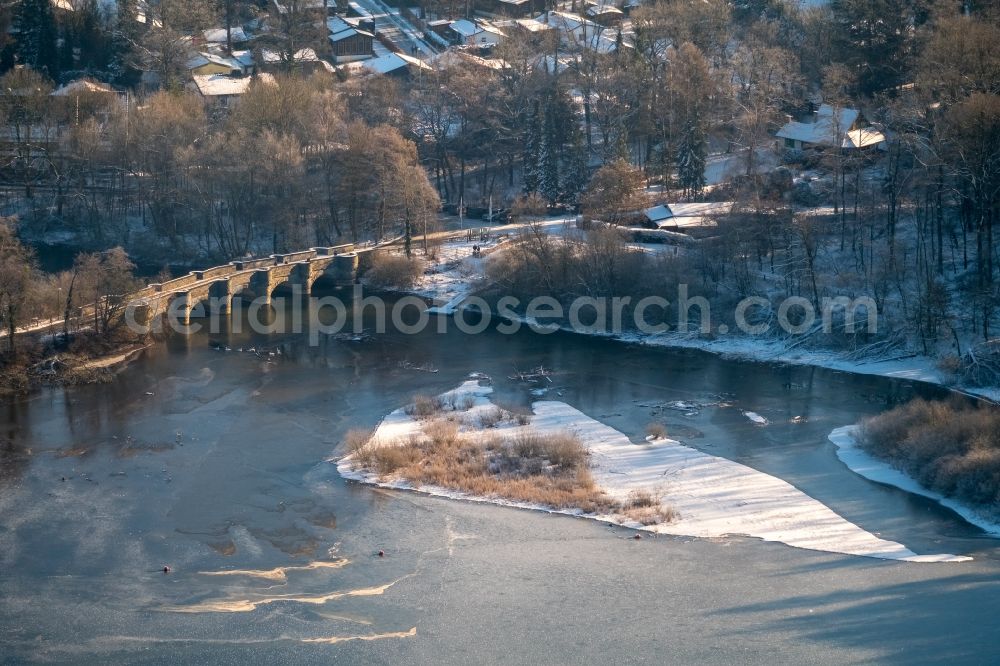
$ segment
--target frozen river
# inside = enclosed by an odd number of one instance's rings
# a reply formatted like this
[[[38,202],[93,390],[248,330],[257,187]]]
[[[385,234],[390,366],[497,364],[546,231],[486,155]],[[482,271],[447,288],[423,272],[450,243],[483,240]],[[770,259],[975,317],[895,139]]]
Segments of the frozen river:
[[[994,619],[1000,611],[1000,544],[931,501],[866,481],[839,463],[828,432],[917,394],[936,395],[936,389],[899,381],[807,368],[733,362],[696,352],[647,349],[565,335],[427,333],[416,335],[388,333],[360,343],[327,338],[313,348],[305,336],[200,335],[159,345],[110,385],[48,391],[4,407],[0,468],[0,662],[82,663],[673,663],[699,661],[725,663],[996,662],[1000,657]],[[921,552],[972,554],[975,561],[957,564],[912,564],[814,552],[738,537],[707,539],[662,536],[634,541],[631,532],[584,520],[345,484],[328,461],[346,429],[371,425],[417,393],[438,394],[474,372],[491,374],[498,398],[527,405],[531,387],[506,378],[515,371],[541,365],[553,371],[550,394],[632,437],[640,439],[648,422],[659,419],[682,443],[782,478],[862,528]],[[659,409],[668,401],[718,402],[721,397],[731,405],[686,412]],[[280,351],[273,355],[215,351],[208,342]],[[744,410],[766,417],[768,426],[751,423]]]

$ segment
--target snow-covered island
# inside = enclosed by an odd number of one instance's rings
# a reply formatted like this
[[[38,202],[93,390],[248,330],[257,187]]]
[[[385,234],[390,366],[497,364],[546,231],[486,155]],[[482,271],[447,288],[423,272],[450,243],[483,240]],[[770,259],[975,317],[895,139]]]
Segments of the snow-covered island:
[[[336,460],[338,472],[347,479],[388,488],[412,490],[438,496],[574,515],[654,533],[708,538],[743,535],[805,549],[911,562],[962,562],[972,558],[949,554],[916,554],[901,544],[882,539],[850,522],[785,481],[721,457],[710,455],[663,437],[634,443],[624,434],[559,401],[537,401],[532,406],[532,414],[498,416],[498,408],[490,399],[492,389],[485,378],[474,378],[435,399],[435,414],[412,405],[395,410],[384,418],[371,436],[353,443],[350,453]],[[381,473],[370,463],[375,451],[388,456],[426,440],[430,417],[437,423],[453,423],[453,437],[470,441],[485,436],[507,438],[528,436],[542,438],[572,435],[586,447],[590,476],[605,501],[587,493],[586,502],[596,508],[589,512],[568,505],[557,508],[537,502],[521,501],[499,493],[474,493],[462,488],[417,483],[397,473]],[[427,467],[448,464],[445,460],[416,460],[418,465]],[[646,498],[639,507],[636,498]]]

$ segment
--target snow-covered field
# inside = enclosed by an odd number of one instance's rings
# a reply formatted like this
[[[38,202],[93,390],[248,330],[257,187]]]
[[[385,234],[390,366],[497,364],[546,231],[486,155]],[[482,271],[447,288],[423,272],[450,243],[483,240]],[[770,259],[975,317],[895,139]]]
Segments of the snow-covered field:
[[[559,401],[540,401],[533,404],[533,415],[527,425],[505,424],[503,428],[512,434],[522,428],[542,434],[574,432],[589,449],[595,482],[614,499],[625,500],[634,490],[645,490],[679,513],[676,522],[644,527],[619,515],[589,515],[585,517],[658,533],[699,537],[719,537],[745,535],[807,549],[869,557],[917,562],[959,562],[970,558],[948,554],[916,554],[901,544],[882,539],[858,527],[783,480],[720,457],[713,456],[665,438],[635,445],[627,436]],[[345,478],[385,487],[414,490],[439,496],[576,515],[579,511],[555,511],[551,508],[489,497],[480,497],[444,488],[425,486],[414,488],[403,479],[381,479],[375,474],[356,468],[349,454],[337,461],[338,472]],[[421,432],[421,425],[401,408],[385,416],[370,440],[377,446],[391,446]],[[470,410],[461,410],[466,423],[475,421],[463,412],[490,409],[491,388],[471,379],[450,393],[475,396]]]
[[[830,432],[829,438],[837,447],[838,458],[852,471],[870,480],[899,488],[903,490],[929,498],[954,511],[968,522],[995,536],[1000,536],[1000,524],[982,516],[974,509],[926,488],[910,476],[895,468],[889,463],[875,458],[860,448],[855,437],[857,426],[844,426]]]

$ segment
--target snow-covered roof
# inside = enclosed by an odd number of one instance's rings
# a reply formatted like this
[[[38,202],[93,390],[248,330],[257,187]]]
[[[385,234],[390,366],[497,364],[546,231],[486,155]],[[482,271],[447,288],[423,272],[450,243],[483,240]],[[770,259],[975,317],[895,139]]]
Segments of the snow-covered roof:
[[[816,113],[815,122],[805,122],[791,121],[787,123],[777,132],[776,136],[815,145],[834,146],[845,146],[846,134],[858,119],[859,111],[855,109],[843,108],[835,109],[830,105],[822,104]]]
[[[199,92],[206,97],[229,96],[240,95],[244,94],[249,87],[253,79],[249,77],[231,77],[220,74],[215,74],[211,75],[193,75],[194,82]]]
[[[678,203],[658,205],[644,210],[643,215],[652,223],[660,228],[689,228],[711,226],[715,224],[713,216],[726,214],[732,211],[732,202],[702,202],[698,203]]]
[[[206,42],[215,43],[227,43],[226,28],[213,28],[204,31],[203,36]],[[243,42],[247,41],[247,36],[242,27],[232,27],[230,30],[232,42]]]
[[[337,5],[335,0],[299,0],[296,6],[297,11],[310,10],[335,9]],[[290,8],[285,4],[283,4],[277,0],[274,0],[274,4],[279,14],[287,14]]]
[[[673,213],[667,205],[658,205],[653,207],[645,209],[643,213],[650,222],[656,223],[665,219],[672,217]]]
[[[319,59],[315,51],[311,48],[302,48],[293,55],[293,61],[298,63],[311,62],[319,62]],[[276,51],[266,50],[261,51],[261,57],[264,63],[271,64],[276,64],[282,62],[282,55]]]
[[[496,26],[484,20],[480,20],[477,24],[481,29],[482,31],[497,35],[502,37],[506,37],[505,33],[504,33]]]
[[[885,135],[872,127],[848,131],[844,140],[843,147],[863,148],[880,144],[886,140]]]
[[[623,11],[614,5],[609,5],[599,4],[597,5],[591,5],[587,7],[586,12],[587,16],[598,16],[612,14],[623,14]]]
[[[331,33],[336,33],[345,30],[359,27],[362,21],[361,17],[353,17],[331,16],[326,21],[327,30]]]
[[[87,79],[77,79],[66,84],[58,88],[50,95],[60,97],[85,93],[115,93],[114,89],[108,84],[98,82]]]
[[[347,66],[354,65],[359,65],[362,69],[371,73],[380,74],[387,74],[401,69],[406,67],[413,66],[427,70],[432,70],[432,68],[421,60],[405,54],[390,53],[363,61],[359,63],[352,63]]]
[[[522,28],[531,32],[539,32],[553,29],[553,27],[543,22],[536,19],[526,18],[528,19],[515,19],[515,23]]]
[[[577,14],[560,11],[550,11],[536,17],[536,20],[567,31],[574,31],[581,27],[592,28],[597,31],[603,30],[603,27]]]
[[[209,52],[200,52],[188,61],[187,66],[188,69],[194,69],[210,63],[236,70],[242,70],[245,66],[243,62],[235,57],[229,57]],[[244,54],[249,52],[240,52]]]
[[[435,67],[442,70],[454,66],[468,63],[487,68],[497,70],[506,69],[508,65],[504,60],[496,58],[483,58],[468,52],[462,48],[451,48],[428,59]]]
[[[241,51],[234,51],[232,55],[233,58],[242,65],[247,68],[254,66],[253,54],[252,51],[246,50]]]
[[[373,33],[355,28],[348,28],[329,35],[329,40],[334,43],[341,41],[345,39],[359,35],[374,38]]]
[[[475,23],[466,19],[460,19],[455,21],[451,22],[450,26],[453,31],[464,37],[470,37],[482,31]]]

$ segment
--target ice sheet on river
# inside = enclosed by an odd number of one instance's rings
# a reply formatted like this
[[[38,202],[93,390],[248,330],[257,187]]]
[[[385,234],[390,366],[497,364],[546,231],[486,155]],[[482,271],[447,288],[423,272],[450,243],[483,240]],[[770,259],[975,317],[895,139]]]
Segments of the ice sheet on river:
[[[673,523],[643,527],[617,516],[587,515],[592,518],[665,534],[699,537],[723,537],[729,535],[745,535],[800,548],[878,558],[922,562],[958,562],[972,558],[947,554],[917,555],[903,545],[877,537],[845,519],[785,481],[730,460],[707,454],[665,438],[642,444],[632,443],[626,435],[559,401],[539,401],[534,403],[530,425],[510,428],[511,433],[522,428],[544,433],[573,431],[591,451],[594,480],[613,498],[625,500],[631,491],[641,489],[663,497],[663,503],[677,510],[681,517]],[[402,441],[420,431],[420,423],[399,409],[386,416],[373,435],[380,442]],[[338,471],[346,478],[387,487],[413,489],[401,480],[379,480],[376,475],[355,469],[349,456],[338,460]],[[443,488],[421,486],[419,491],[435,495],[550,511],[544,507],[494,498],[478,497]],[[454,393],[475,395],[476,403],[471,409],[488,409],[490,388],[470,381],[457,388]],[[568,514],[580,514],[573,511],[559,511]]]

